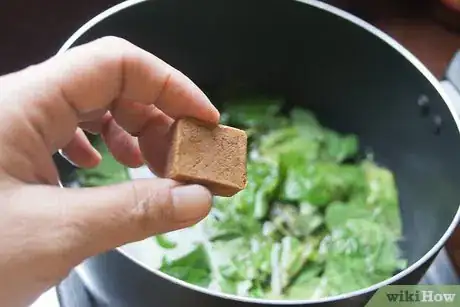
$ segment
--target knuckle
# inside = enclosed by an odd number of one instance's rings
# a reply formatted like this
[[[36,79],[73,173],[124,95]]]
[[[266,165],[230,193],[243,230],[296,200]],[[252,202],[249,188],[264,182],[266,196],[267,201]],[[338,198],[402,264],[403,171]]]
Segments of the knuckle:
[[[115,36],[106,36],[101,38],[94,42],[94,47],[101,57],[101,63],[104,63],[110,66],[115,65],[118,69],[122,65],[125,60],[126,56],[130,54],[130,50],[132,49],[133,45],[126,40]]]

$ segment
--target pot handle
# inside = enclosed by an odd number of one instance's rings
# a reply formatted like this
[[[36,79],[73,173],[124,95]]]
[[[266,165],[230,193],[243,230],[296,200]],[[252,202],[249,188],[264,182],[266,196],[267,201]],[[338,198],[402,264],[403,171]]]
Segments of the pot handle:
[[[456,111],[460,116],[460,49],[455,54],[448,66],[445,73],[443,80],[441,80],[441,84],[444,89],[451,100]]]

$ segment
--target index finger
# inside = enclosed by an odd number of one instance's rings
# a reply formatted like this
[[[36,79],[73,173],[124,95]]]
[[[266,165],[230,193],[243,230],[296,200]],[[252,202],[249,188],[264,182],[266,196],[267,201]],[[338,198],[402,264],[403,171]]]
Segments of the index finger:
[[[21,80],[33,81],[24,84],[23,92],[31,92],[28,88],[41,83],[40,95],[35,95],[35,99],[29,99],[30,108],[39,108],[44,114],[42,120],[38,117],[34,117],[37,128],[45,139],[46,143],[63,146],[70,140],[71,134],[63,138],[63,131],[75,131],[77,122],[84,120],[92,120],[91,116],[114,106],[116,101],[125,100],[135,101],[144,104],[153,104],[170,117],[175,118],[190,116],[212,123],[218,124],[219,118],[219,113],[206,96],[194,83],[183,74],[150,53],[122,39],[111,37],[107,37],[72,49],[43,63],[29,69],[24,72],[27,78]],[[48,120],[58,115],[60,120]],[[130,118],[135,121],[139,119]]]

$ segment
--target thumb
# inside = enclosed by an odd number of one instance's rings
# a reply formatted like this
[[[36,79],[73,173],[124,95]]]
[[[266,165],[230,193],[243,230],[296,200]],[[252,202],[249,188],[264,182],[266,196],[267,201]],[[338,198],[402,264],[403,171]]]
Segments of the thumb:
[[[55,188],[59,194],[59,202],[55,205],[60,207],[65,206],[65,210],[52,210],[59,213],[63,218],[59,242],[65,242],[64,251],[65,255],[75,255],[77,263],[88,257],[114,248],[129,242],[141,240],[153,235],[191,226],[205,217],[209,212],[212,200],[211,193],[204,187],[197,185],[183,185],[168,179],[150,179],[146,180],[136,180],[117,185],[93,188],[69,189]]]

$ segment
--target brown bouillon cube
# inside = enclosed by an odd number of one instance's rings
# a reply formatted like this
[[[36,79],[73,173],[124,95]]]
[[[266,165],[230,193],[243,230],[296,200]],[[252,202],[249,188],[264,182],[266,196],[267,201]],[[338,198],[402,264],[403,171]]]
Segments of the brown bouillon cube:
[[[231,127],[222,125],[210,126],[210,125],[191,118],[178,119],[174,124],[172,131],[172,146],[169,153],[167,171],[167,177],[183,183],[194,183],[202,185],[208,188],[213,195],[229,197],[234,195],[246,187],[247,179],[246,169],[247,153],[247,136],[245,131]]]

